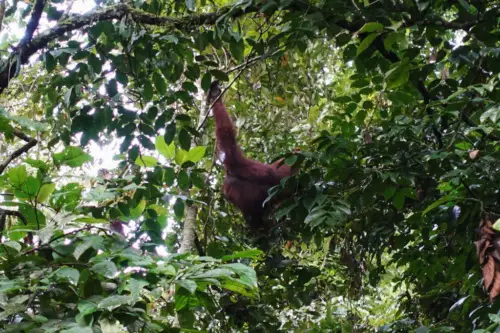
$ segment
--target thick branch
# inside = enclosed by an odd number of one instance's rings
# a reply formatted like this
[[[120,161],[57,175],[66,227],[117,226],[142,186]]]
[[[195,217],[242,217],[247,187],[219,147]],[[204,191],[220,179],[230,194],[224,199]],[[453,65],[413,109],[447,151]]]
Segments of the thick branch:
[[[5,0],[0,0],[0,33],[2,30],[3,24],[3,20],[5,12],[6,4],[5,5]]]
[[[186,207],[184,225],[182,235],[182,240],[180,248],[178,253],[184,253],[189,252],[196,249],[196,241],[197,237],[196,232],[196,218],[198,210],[196,205],[193,204],[191,207]]]
[[[26,144],[17,150],[12,153],[1,165],[0,163],[0,176],[4,171],[5,169],[14,159],[27,152],[39,142],[35,139],[31,138]]]
[[[10,210],[0,209],[0,217],[1,215],[6,216],[13,216],[17,217],[26,225],[28,224],[27,220],[23,214],[18,211],[14,211]],[[4,229],[0,230],[0,231],[4,231],[2,230]]]
[[[34,5],[31,17],[27,25],[24,36],[23,37],[18,46],[19,47],[21,48],[26,45],[32,40],[34,33],[38,27],[41,16],[45,5],[45,1],[43,0],[36,0],[35,5]]]

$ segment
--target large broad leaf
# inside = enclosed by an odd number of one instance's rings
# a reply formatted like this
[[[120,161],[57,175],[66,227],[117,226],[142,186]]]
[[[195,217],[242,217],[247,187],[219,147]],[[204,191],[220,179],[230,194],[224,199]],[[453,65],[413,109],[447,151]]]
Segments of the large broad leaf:
[[[245,296],[252,298],[254,298],[258,297],[258,289],[248,284],[241,280],[229,277],[225,277],[221,283],[221,287],[225,288],[225,289],[233,291]]]
[[[94,265],[91,269],[94,272],[104,276],[108,278],[114,278],[117,272],[117,268],[113,261],[104,261]]]
[[[185,170],[184,169],[180,171],[177,178],[179,187],[182,190],[188,190],[189,188],[189,176]]]
[[[382,31],[384,27],[381,23],[375,22],[368,22],[370,23],[366,23],[359,31],[359,33],[363,33],[380,32]]]
[[[80,313],[80,314],[85,315],[91,314],[97,311],[98,309],[97,304],[93,302],[86,300],[82,300],[78,303],[77,307]]]
[[[137,219],[142,215],[146,206],[146,200],[141,200],[137,205],[137,206],[131,209],[130,208],[130,213],[128,214],[127,219],[132,219],[130,220]]]
[[[446,203],[455,201],[459,199],[460,198],[456,195],[447,195],[442,197],[430,205],[422,212],[422,216],[426,215],[428,212],[440,206],[441,205]]]
[[[102,299],[98,304],[98,308],[101,309],[105,309],[109,311],[113,310],[114,309],[123,305],[131,305],[135,302],[135,298],[133,296],[123,295],[115,295]]]
[[[171,159],[175,158],[175,146],[173,142],[169,143],[171,144],[166,144],[164,136],[157,136],[155,140],[155,147],[157,151],[165,157],[169,159]]]
[[[237,274],[241,280],[254,287],[257,288],[257,276],[255,270],[248,266],[244,265],[240,263],[233,263],[231,264],[225,264],[220,267],[225,268],[226,268],[231,270]]]
[[[12,186],[20,188],[23,183],[25,182],[28,177],[26,166],[22,165],[9,169],[8,174],[8,179]]]
[[[175,281],[175,283],[187,290],[192,294],[194,294],[197,288],[197,284],[195,281],[187,279],[183,279],[185,280],[181,280]]]
[[[403,85],[408,81],[410,74],[409,64],[405,61],[406,62],[401,62],[394,66],[392,69],[385,73],[385,76],[388,89],[393,89]]]
[[[153,167],[157,165],[158,164],[158,160],[154,157],[150,156],[140,156],[136,158],[135,163],[136,164],[143,167]]]
[[[71,167],[81,167],[84,163],[93,161],[93,158],[88,154],[83,151],[80,147],[69,146],[64,149],[64,152],[52,154],[56,164],[61,165],[67,165]]]
[[[187,156],[187,160],[192,161],[190,162],[196,163],[201,160],[204,156],[206,152],[206,147],[202,146],[198,146],[189,150]]]
[[[43,184],[40,189],[37,196],[37,201],[41,203],[45,202],[55,189],[55,185],[54,183],[51,183],[47,184]]]
[[[365,38],[363,40],[359,45],[357,49],[357,56],[358,56],[369,47],[376,38],[378,35],[378,33],[371,33]]]
[[[103,186],[100,186],[93,189],[92,189],[86,194],[85,199],[87,201],[95,201],[99,202],[112,199],[116,197],[117,193],[112,189],[108,189]]]
[[[483,113],[480,118],[481,123],[483,123],[487,121],[488,119],[492,121],[493,123],[497,123],[497,122],[500,118],[500,106],[496,106],[492,107]]]
[[[234,274],[232,270],[228,269],[217,268],[212,270],[199,273],[193,275],[192,278],[200,279],[207,278],[213,278],[230,277]]]
[[[69,281],[73,284],[76,285],[78,282],[80,276],[80,272],[76,269],[68,267],[62,267],[55,272],[55,275],[61,278],[67,279]]]

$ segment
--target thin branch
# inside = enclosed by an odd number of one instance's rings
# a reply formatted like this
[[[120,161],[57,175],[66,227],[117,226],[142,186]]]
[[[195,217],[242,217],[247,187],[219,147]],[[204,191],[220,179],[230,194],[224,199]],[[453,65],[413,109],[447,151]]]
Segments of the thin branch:
[[[226,92],[234,83],[244,71],[247,67],[245,65],[241,70],[226,87],[214,100],[208,108],[203,120],[200,124],[197,129],[198,132],[203,128],[206,122],[209,117],[210,110],[212,109],[215,104]]]
[[[28,143],[12,153],[1,165],[0,163],[0,176],[4,171],[5,169],[14,159],[27,152],[39,142],[35,139],[31,138],[28,142]]]
[[[249,59],[248,61],[238,65],[231,68],[226,71],[227,74],[238,70],[249,65],[251,65],[255,62],[259,60],[268,58],[283,52],[282,48],[277,50],[269,54],[265,54],[254,57]]]

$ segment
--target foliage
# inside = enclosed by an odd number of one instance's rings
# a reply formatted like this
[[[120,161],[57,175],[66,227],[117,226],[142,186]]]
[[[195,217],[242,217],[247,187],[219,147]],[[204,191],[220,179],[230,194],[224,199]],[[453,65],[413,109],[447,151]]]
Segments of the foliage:
[[[499,6],[484,0],[455,1],[306,1],[301,0],[218,2],[161,0],[124,2],[96,1],[94,11],[73,15],[70,1],[45,2],[42,22],[36,21],[39,0],[32,4],[15,1],[7,5],[2,25],[28,27],[21,42],[8,28],[3,30],[0,76],[0,136],[0,242],[0,329],[4,331],[113,332],[125,329],[132,332],[196,331],[237,332],[399,332],[494,331],[500,324],[498,302],[490,303],[482,279],[492,282],[497,274],[478,262],[474,243],[481,220],[498,221],[500,88]],[[272,212],[278,224],[265,238],[256,239],[247,233],[242,218],[219,194],[223,171],[214,147],[213,125],[203,96],[215,78],[227,87],[225,100],[238,128],[238,139],[246,155],[268,163],[282,156],[286,164],[300,166],[300,172],[269,191],[270,199],[286,189],[293,193]],[[488,260],[499,267],[496,243],[488,245]],[[499,230],[493,222],[488,234]],[[99,147],[109,148],[99,155]]]

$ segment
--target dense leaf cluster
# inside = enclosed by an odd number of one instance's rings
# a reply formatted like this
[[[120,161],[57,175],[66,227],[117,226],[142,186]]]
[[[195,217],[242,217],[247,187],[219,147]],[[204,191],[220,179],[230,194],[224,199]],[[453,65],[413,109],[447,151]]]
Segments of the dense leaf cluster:
[[[20,42],[6,32],[0,55],[1,108],[0,113],[0,330],[7,332],[166,332],[170,331],[261,332],[399,332],[494,331],[500,323],[498,303],[489,303],[487,287],[493,285],[500,259],[492,242],[480,261],[494,264],[482,269],[474,246],[480,221],[492,221],[483,239],[496,239],[500,181],[500,128],[500,7],[492,0],[433,1],[252,0],[229,3],[198,1],[95,1],[96,9],[85,14],[71,14],[71,1],[13,2],[4,7],[3,25],[18,25],[20,19],[29,22],[25,36]],[[213,136],[213,122],[203,96],[215,78],[227,87],[225,101],[239,131],[238,139],[246,155],[267,162],[282,156],[286,164],[300,167],[300,172],[269,191],[269,200],[285,190],[294,194],[273,210],[276,226],[263,240],[248,235],[241,217],[221,196],[222,169]],[[37,28],[41,10],[51,25]]]

